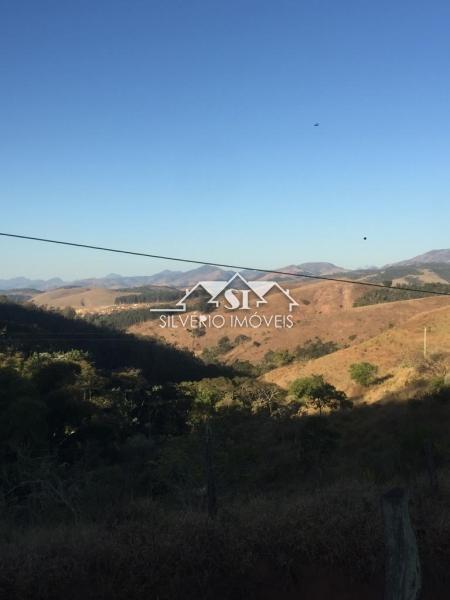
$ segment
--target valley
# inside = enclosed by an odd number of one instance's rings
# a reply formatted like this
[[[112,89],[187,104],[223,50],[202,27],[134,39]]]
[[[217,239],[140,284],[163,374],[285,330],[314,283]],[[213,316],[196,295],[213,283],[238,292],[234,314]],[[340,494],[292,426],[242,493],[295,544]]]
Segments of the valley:
[[[445,597],[445,584],[436,585],[435,573],[447,576],[448,551],[435,556],[435,547],[442,548],[448,532],[440,520],[448,517],[449,446],[450,304],[447,263],[401,266],[346,272],[329,263],[312,264],[320,277],[331,269],[333,280],[281,276],[277,287],[264,275],[254,280],[234,280],[230,289],[222,278],[235,275],[207,267],[187,272],[166,272],[150,284],[139,276],[124,286],[120,275],[109,276],[110,286],[93,281],[44,289],[6,289],[0,296],[0,420],[6,496],[3,517],[6,531],[14,531],[2,564],[4,579],[17,597],[34,598],[34,581],[39,580],[43,598],[68,595],[67,571],[95,597],[112,597],[110,564],[120,564],[130,599],[156,591],[163,598],[222,596],[223,568],[246,597],[280,598],[278,583],[289,553],[291,580],[285,598],[309,592],[322,600],[378,597],[382,587],[383,559],[379,497],[392,482],[413,481],[414,518],[419,527],[433,532],[419,541],[426,585],[424,599]],[[430,496],[424,450],[431,440],[440,492]],[[186,312],[153,312],[151,308],[173,308],[186,296]],[[205,583],[195,575],[200,559],[208,579]],[[57,572],[46,573],[48,555],[54,556]],[[143,571],[135,548],[145,563],[145,579],[132,576]],[[203,276],[211,277],[203,287],[197,285]],[[342,595],[335,595],[335,585],[342,586]],[[322,571],[319,556],[328,560]]]

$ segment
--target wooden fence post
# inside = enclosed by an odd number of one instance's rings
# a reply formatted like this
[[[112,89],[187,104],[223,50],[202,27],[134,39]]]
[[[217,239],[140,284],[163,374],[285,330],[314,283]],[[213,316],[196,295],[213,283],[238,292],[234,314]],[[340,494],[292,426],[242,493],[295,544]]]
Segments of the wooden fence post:
[[[386,552],[385,567],[385,600],[418,600],[421,588],[421,570],[420,563],[415,535],[411,524],[408,505],[409,500],[407,491],[403,488],[393,488],[382,496],[382,509],[384,525]]]

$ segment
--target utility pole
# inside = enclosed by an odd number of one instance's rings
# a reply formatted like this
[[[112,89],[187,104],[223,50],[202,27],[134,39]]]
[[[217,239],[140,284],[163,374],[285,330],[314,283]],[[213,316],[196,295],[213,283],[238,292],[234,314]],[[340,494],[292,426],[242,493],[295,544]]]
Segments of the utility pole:
[[[423,355],[425,359],[427,355],[427,327],[424,327],[423,346]]]

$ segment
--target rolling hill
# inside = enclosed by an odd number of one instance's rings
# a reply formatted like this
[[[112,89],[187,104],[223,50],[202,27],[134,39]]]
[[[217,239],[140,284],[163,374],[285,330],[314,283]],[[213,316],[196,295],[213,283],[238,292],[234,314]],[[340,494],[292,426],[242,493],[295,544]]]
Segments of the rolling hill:
[[[99,368],[118,369],[133,367],[142,370],[150,380],[156,382],[188,379],[192,377],[199,378],[220,373],[217,367],[208,367],[190,353],[182,351],[158,340],[138,338],[129,334],[97,326],[82,319],[67,318],[53,311],[43,310],[29,304],[25,306],[11,302],[1,302],[0,307],[0,352],[11,353],[19,352],[28,355],[34,352],[66,352],[72,350],[79,350],[87,352]]]
[[[76,309],[97,309],[102,307],[114,305],[115,301],[117,297],[126,295],[126,292],[101,288],[77,287],[65,287],[40,293],[32,298],[32,302],[38,306],[44,306],[57,308],[61,309],[69,307]]]
[[[278,268],[275,270],[294,275],[292,277],[289,275],[283,275],[275,273],[266,273],[255,270],[244,270],[240,273],[247,279],[286,281],[287,280],[299,281],[298,275],[312,275],[323,276],[346,272],[346,269],[340,267],[328,262],[308,262],[297,265],[294,264]]]
[[[432,250],[409,259],[404,260],[393,264],[397,266],[414,265],[425,265],[431,263],[445,263],[450,264],[450,249],[441,249],[437,250]],[[386,265],[389,266],[394,266],[392,265]]]
[[[297,363],[282,367],[265,374],[264,379],[286,388],[292,380],[316,373],[321,374],[334,385],[351,396],[359,396],[364,393],[364,399],[368,401],[380,400],[400,391],[407,391],[420,376],[420,368],[423,363],[423,350],[424,328],[427,327],[427,348],[428,356],[440,354],[449,367],[450,359],[450,306],[448,298],[446,306],[436,307],[432,298],[425,300],[413,300],[395,304],[409,304],[423,310],[377,335],[352,346],[338,351],[305,364]],[[378,365],[381,384],[365,391],[350,380],[349,368],[352,363],[364,361]]]
[[[268,350],[291,350],[318,336],[324,341],[333,341],[342,346],[358,344],[406,321],[417,314],[448,306],[450,298],[434,296],[417,300],[411,300],[353,308],[354,301],[368,289],[364,286],[353,286],[337,282],[304,283],[290,289],[291,294],[299,304],[292,314],[296,325],[290,329],[277,329],[273,327],[248,328],[209,328],[202,337],[193,337],[191,333],[185,328],[169,329],[160,327],[159,321],[148,321],[131,327],[130,331],[136,334],[148,336],[160,336],[167,341],[181,347],[188,347],[200,354],[205,348],[216,345],[220,337],[227,336],[233,341],[237,335],[243,334],[250,338],[223,356],[224,361],[231,362],[237,359],[246,360],[256,363],[261,361]],[[279,291],[271,293],[268,306],[259,309],[259,313],[263,315],[286,313],[286,304],[284,296]],[[219,309],[213,314],[224,314],[227,312]]]

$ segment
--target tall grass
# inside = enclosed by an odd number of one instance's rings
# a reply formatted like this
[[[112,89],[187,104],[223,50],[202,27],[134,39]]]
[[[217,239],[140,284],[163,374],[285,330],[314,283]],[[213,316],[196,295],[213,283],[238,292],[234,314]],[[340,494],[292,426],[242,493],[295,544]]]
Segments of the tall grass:
[[[146,500],[111,507],[100,519],[68,522],[52,526],[37,526],[19,531],[3,523],[0,545],[0,597],[15,600],[82,600],[203,599],[277,598],[306,597],[294,595],[305,585],[308,569],[313,567],[321,573],[312,584],[320,588],[327,573],[332,584],[337,573],[346,578],[347,594],[353,592],[363,599],[381,584],[383,564],[383,535],[379,499],[384,489],[369,483],[350,481],[302,494],[297,492],[285,497],[279,495],[248,498],[223,506],[216,521],[209,520],[201,512],[168,510],[158,503]],[[425,480],[418,480],[412,488],[411,508],[425,574],[425,598],[439,598],[436,581],[445,584],[450,560],[450,475],[441,476],[441,490],[439,496],[431,496]],[[340,596],[337,591],[333,599],[359,597],[354,595]]]

